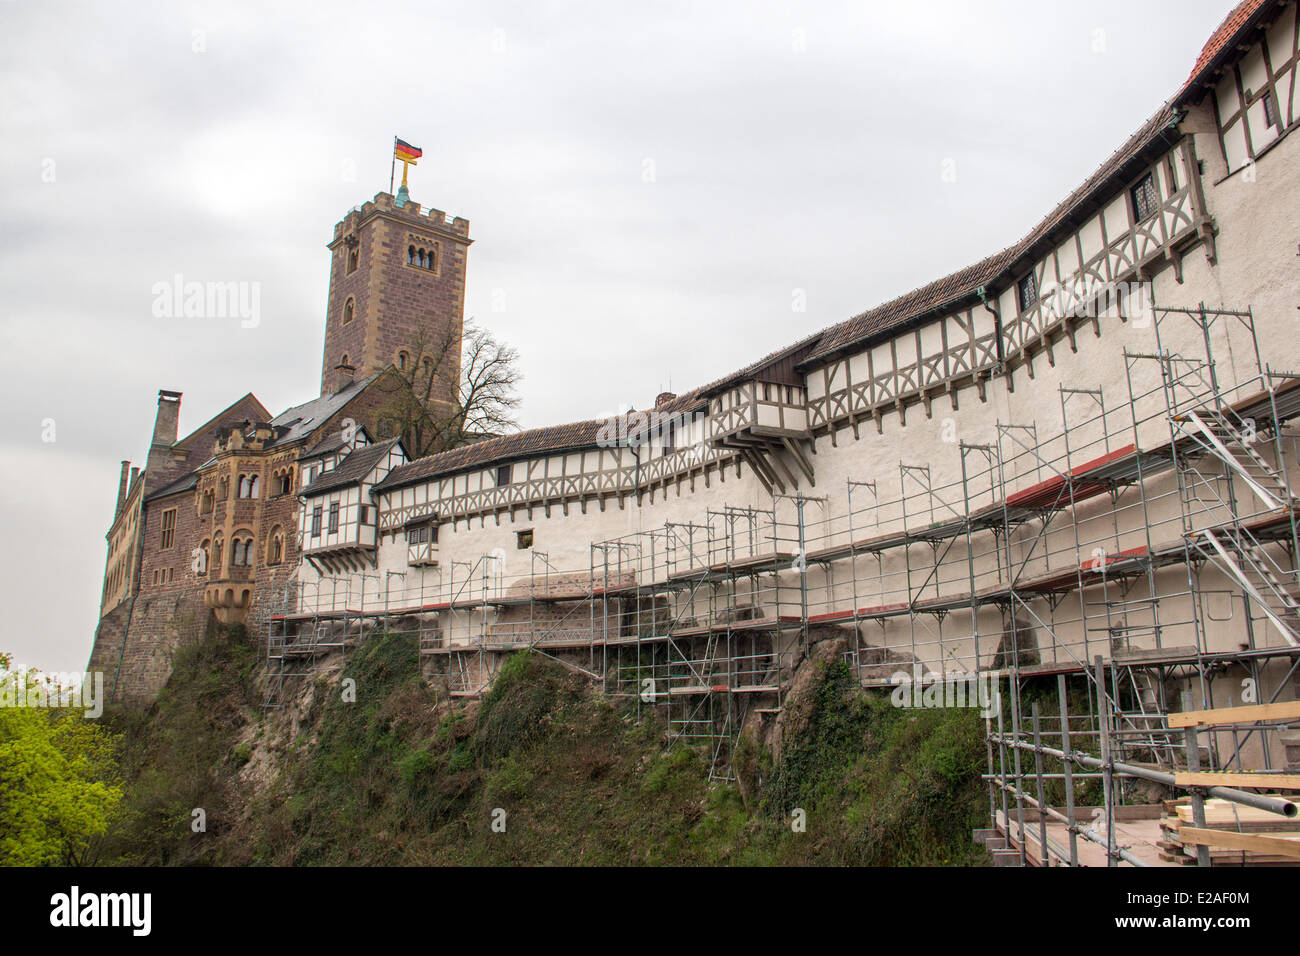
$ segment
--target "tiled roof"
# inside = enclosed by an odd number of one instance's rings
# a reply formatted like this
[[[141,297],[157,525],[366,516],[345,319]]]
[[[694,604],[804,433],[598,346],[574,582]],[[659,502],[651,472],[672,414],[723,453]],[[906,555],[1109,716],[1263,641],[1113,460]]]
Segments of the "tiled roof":
[[[273,446],[283,446],[305,437],[354,399],[368,385],[383,373],[376,373],[368,377],[351,381],[338,391],[330,395],[321,396],[308,402],[290,408],[271,420],[271,425],[288,428],[287,432],[274,441]]]
[[[1230,52],[1228,48],[1238,33],[1267,8],[1273,5],[1274,0],[1242,0],[1228,15],[1215,31],[1204,46],[1180,93],[1185,92],[1199,82],[1205,80],[1213,81],[1211,71],[1215,61],[1221,53]]]
[[[475,442],[419,459],[393,469],[384,480],[376,485],[376,491],[409,484],[434,476],[463,470],[486,462],[507,461],[543,453],[594,446],[606,419],[537,428]]]
[[[359,483],[386,457],[390,449],[400,441],[396,438],[360,447],[351,453],[334,469],[326,473],[301,491],[301,495],[308,496]]]
[[[346,439],[342,428],[332,430],[319,442],[309,450],[300,456],[299,461],[306,461],[325,456],[343,447]],[[364,427],[359,425],[356,430],[356,434],[364,436],[367,443],[371,439]]]
[[[810,354],[809,360],[825,357],[849,345],[855,345],[895,329],[944,306],[974,296],[980,287],[992,285],[1000,278],[1008,283],[1016,278],[1013,272],[1037,245],[1044,242],[1070,223],[1072,215],[1086,208],[1096,193],[1108,186],[1108,181],[1174,124],[1177,114],[1168,102],[1150,118],[1083,183],[1017,243],[973,265],[915,290],[825,330],[820,341]]]
[[[148,502],[158,498],[165,497],[182,491],[191,490],[197,486],[198,478],[197,470],[186,474],[163,487],[146,495],[144,501]]]

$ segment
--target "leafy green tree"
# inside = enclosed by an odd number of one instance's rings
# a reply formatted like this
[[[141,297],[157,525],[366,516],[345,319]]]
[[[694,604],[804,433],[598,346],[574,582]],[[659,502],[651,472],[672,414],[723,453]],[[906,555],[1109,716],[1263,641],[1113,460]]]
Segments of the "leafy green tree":
[[[82,863],[92,840],[105,832],[113,820],[122,797],[115,758],[116,738],[79,709],[26,706],[30,691],[41,689],[43,680],[35,671],[10,671],[10,658],[0,653],[0,726],[0,866],[75,865]]]

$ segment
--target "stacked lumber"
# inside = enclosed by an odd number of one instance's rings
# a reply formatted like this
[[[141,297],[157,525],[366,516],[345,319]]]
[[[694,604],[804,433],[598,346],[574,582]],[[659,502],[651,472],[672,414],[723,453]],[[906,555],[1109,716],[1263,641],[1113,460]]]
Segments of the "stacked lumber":
[[[1160,860],[1186,865],[1196,865],[1198,845],[1209,846],[1211,866],[1300,866],[1300,822],[1258,809],[1239,805],[1223,799],[1206,799],[1205,804],[1205,826],[1199,829],[1194,822],[1190,796],[1163,802],[1164,813],[1160,821],[1160,839],[1157,844]]]

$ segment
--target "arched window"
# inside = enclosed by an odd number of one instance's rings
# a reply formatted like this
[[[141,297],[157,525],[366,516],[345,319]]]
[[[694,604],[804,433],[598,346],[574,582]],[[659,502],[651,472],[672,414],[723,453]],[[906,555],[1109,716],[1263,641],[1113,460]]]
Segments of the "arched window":
[[[281,563],[283,559],[284,537],[281,529],[278,525],[272,528],[268,541],[267,565],[277,565]]]
[[[418,264],[420,268],[425,268],[425,252],[423,249],[419,249],[417,254]]]
[[[343,313],[343,324],[348,324],[353,320],[355,311],[355,305],[353,297],[349,297],[345,303]]]
[[[198,556],[198,566],[196,569],[196,574],[201,576],[206,574],[209,560],[210,550],[210,540],[204,539],[199,547],[200,553]]]
[[[412,245],[408,247],[408,264],[414,264],[416,255],[415,251],[415,247]]]
[[[406,370],[409,359],[408,355],[404,350],[398,353],[398,363],[397,363],[399,370]]]
[[[434,250],[430,249],[428,253],[426,268],[432,271],[435,269],[435,257]]]
[[[250,480],[249,495],[250,498],[258,498],[260,494],[260,475],[253,475]]]
[[[211,555],[211,565],[215,570],[219,570],[222,566],[223,552],[223,536],[219,533],[214,537]]]
[[[229,496],[229,476],[223,475],[220,480],[220,500],[228,500]]]
[[[359,252],[355,247],[348,252],[347,263],[347,271],[349,275],[357,270],[359,262]]]
[[[237,491],[238,498],[243,499],[249,497],[249,479],[247,475],[242,474],[238,476]]]
[[[350,360],[348,354],[344,354],[341,359],[340,364],[344,366],[350,366]]]

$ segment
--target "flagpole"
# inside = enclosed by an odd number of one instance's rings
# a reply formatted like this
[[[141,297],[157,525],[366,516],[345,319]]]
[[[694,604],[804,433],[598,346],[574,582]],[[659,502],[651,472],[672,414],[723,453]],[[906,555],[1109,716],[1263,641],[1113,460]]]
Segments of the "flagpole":
[[[397,138],[394,134],[392,151],[390,155],[390,195],[392,194],[395,175],[395,155]]]

